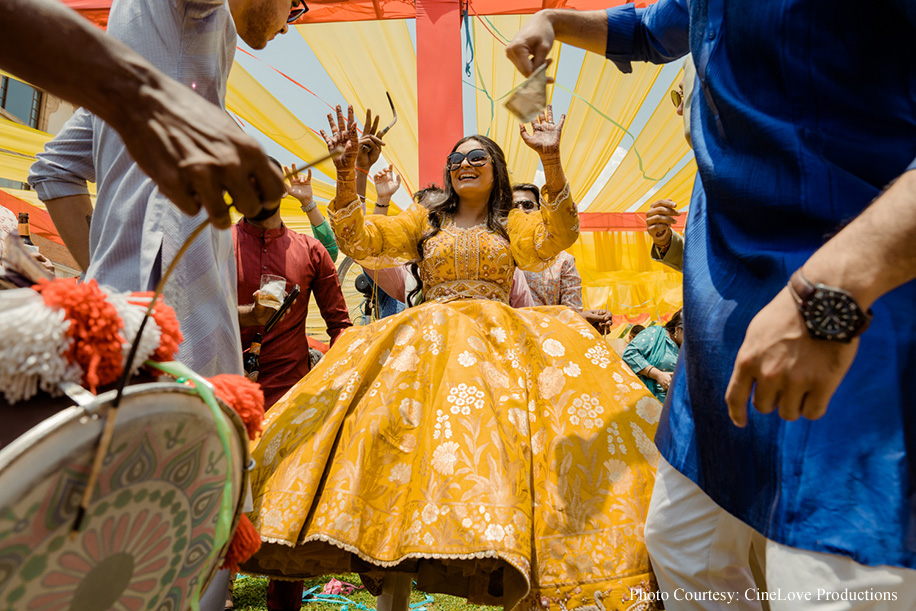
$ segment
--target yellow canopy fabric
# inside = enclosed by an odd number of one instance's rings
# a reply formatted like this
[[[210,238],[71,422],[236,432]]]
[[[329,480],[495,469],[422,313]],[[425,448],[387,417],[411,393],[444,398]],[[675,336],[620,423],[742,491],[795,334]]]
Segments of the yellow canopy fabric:
[[[0,149],[31,156],[41,151],[52,136],[48,134],[24,125],[19,124],[9,120],[0,118]]]
[[[380,127],[385,125],[391,120],[391,113],[385,92],[390,92],[398,114],[398,126],[387,135],[383,155],[402,177],[406,188],[410,193],[417,189],[419,180],[417,83],[416,78],[416,55],[406,22],[393,20],[352,23],[337,23],[295,26],[324,67],[343,97],[339,102],[343,108],[348,103],[353,105],[356,118],[362,123],[368,107],[381,116]],[[322,129],[327,130],[327,126],[322,118]]]
[[[682,306],[682,274],[652,260],[650,254],[651,240],[646,232],[582,233],[579,239],[568,251],[576,258],[577,267],[583,281],[583,300],[586,308],[603,308],[617,315],[633,315],[645,312],[663,314],[669,314]]]
[[[588,200],[587,212],[644,212],[655,199],[669,198],[681,206],[688,203],[697,166],[683,136],[683,125],[666,95],[659,101],[659,93],[677,86],[682,72],[650,64],[634,64],[632,74],[623,74],[611,63],[596,54],[585,54],[576,75],[562,75],[563,90],[572,94],[561,151],[575,200]],[[380,114],[382,126],[391,119],[385,92],[391,92],[399,116],[398,125],[387,135],[384,156],[403,177],[405,191],[419,188],[417,58],[407,21],[389,20],[352,23],[305,24],[294,27],[328,73],[338,92],[318,92],[331,103],[352,103],[361,124],[367,107]],[[680,275],[649,259],[650,242],[646,233],[593,233],[584,233],[571,249],[583,279],[584,299],[588,307],[604,307],[615,314],[664,316],[681,306]],[[503,107],[504,96],[523,80],[505,54],[505,43],[531,16],[503,15],[478,18],[473,14],[470,21],[474,52],[473,74],[464,80],[475,88],[476,131],[490,136],[504,148],[513,182],[534,182],[539,169],[537,156],[521,142],[517,120]],[[315,130],[327,129],[324,116],[298,117],[238,62],[229,76],[226,109],[303,161],[326,155],[326,145]],[[52,136],[0,118],[0,177],[25,182],[30,164]],[[293,198],[285,198],[281,205],[284,220],[290,228],[311,235],[310,223]],[[313,179],[314,194],[320,204],[334,197],[334,184],[317,174]],[[571,69],[571,50],[556,44],[549,73],[553,77],[564,56],[564,69]],[[32,191],[17,191],[16,196],[42,207]],[[328,160],[317,167],[322,174],[334,178],[333,164]],[[375,199],[375,188],[369,180],[369,200]],[[553,99],[556,89],[550,85],[547,99]]]
[[[662,105],[657,107],[620,164],[588,210],[598,212],[623,211],[628,209],[647,192],[659,183],[660,179],[684,157],[692,154],[684,136],[682,119],[673,112],[671,105]],[[672,86],[681,81],[683,70],[672,81]]]
[[[586,54],[577,82],[564,131],[562,152],[564,164],[574,196],[578,201],[591,189],[626,134],[624,130],[597,115],[593,107],[628,128],[645,101],[649,91],[661,72],[661,66],[646,63],[634,65],[633,73],[623,75],[614,64],[595,54]]]
[[[0,178],[26,183],[29,167],[34,163],[36,154],[41,151],[52,136],[45,133],[9,120],[0,118]]]
[[[474,46],[476,68],[474,76],[476,87],[477,132],[495,141],[503,148],[513,182],[533,182],[539,161],[537,156],[521,139],[518,119],[504,107],[504,96],[522,82],[524,78],[506,57],[505,45],[500,43],[478,19],[473,22]],[[527,15],[523,16],[510,15],[489,18],[500,31],[517,32],[531,17]],[[561,46],[555,45],[549,57],[554,60],[547,71],[549,77],[555,77]],[[552,96],[553,86],[548,84],[548,99]]]

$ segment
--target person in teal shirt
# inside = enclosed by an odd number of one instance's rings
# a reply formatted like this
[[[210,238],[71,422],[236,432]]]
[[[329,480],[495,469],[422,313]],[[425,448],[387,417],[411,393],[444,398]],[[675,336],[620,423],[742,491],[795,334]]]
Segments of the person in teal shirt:
[[[677,361],[680,347],[683,340],[683,329],[681,311],[677,311],[665,326],[652,326],[640,332],[627,346],[623,354],[623,359],[648,387],[655,397],[664,403]]]
[[[288,194],[297,199],[303,212],[307,214],[312,228],[313,235],[327,250],[331,258],[335,263],[339,252],[335,236],[328,221],[318,208],[313,196],[313,190],[311,184],[312,174],[310,168],[306,175],[297,174],[290,179],[287,188]],[[284,174],[288,175],[291,173],[289,168],[284,168]],[[295,165],[292,170],[295,171]]]

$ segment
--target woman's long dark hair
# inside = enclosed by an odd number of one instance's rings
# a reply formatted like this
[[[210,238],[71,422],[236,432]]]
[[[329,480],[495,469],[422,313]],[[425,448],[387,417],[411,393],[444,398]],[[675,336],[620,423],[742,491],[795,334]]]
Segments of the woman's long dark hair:
[[[486,225],[487,229],[509,240],[504,223],[512,204],[512,188],[507,165],[503,151],[497,143],[483,135],[474,135],[463,138],[456,143],[450,152],[454,152],[465,142],[472,140],[480,143],[482,148],[489,154],[493,168],[494,181],[488,202]],[[444,187],[442,196],[436,198],[430,197],[424,202],[427,206],[430,229],[420,239],[417,246],[419,258],[417,262],[411,265],[411,270],[417,281],[417,286],[407,297],[408,305],[422,289],[422,282],[419,275],[419,263],[424,259],[424,246],[427,241],[439,233],[445,220],[457,212],[459,203],[459,198],[453,187],[449,168],[447,163],[444,168]]]

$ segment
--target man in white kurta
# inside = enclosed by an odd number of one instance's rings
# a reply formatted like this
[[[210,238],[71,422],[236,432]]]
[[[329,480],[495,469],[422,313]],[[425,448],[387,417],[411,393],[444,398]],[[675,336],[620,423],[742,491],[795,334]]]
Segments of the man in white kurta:
[[[61,207],[72,216],[66,223],[72,233],[76,221],[85,233],[88,217],[72,214],[78,209],[92,213],[88,231],[88,263],[84,277],[123,291],[152,290],[192,229],[207,219],[206,211],[189,218],[164,197],[131,158],[118,134],[103,121],[81,109],[73,116],[32,167],[29,180],[56,220]],[[290,0],[180,0],[114,0],[110,11],[108,33],[136,50],[162,72],[197,91],[204,98],[223,107],[227,81],[239,33],[251,45],[260,48],[277,33],[285,32]],[[222,373],[242,373],[233,248],[230,232],[208,226],[179,262],[165,290],[165,301],[175,308],[184,338],[177,358],[202,375],[211,376]],[[98,195],[94,211],[90,210],[86,181],[96,181]],[[69,235],[59,226],[66,241]]]

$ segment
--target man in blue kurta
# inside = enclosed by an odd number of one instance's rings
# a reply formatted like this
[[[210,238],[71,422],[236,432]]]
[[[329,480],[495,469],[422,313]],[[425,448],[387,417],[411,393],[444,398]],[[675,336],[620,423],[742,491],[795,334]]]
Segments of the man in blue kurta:
[[[662,454],[645,536],[661,588],[675,608],[717,608],[711,600],[685,600],[689,592],[734,591],[738,598],[726,608],[761,608],[747,562],[752,545],[765,558],[768,589],[782,588],[783,600],[770,601],[771,608],[900,608],[916,597],[916,394],[909,388],[916,362],[916,193],[916,2],[891,0],[876,7],[854,1],[776,0],[661,0],[645,10],[628,4],[603,12],[543,11],[530,20],[509,46],[508,55],[525,75],[544,60],[555,39],[601,53],[629,73],[631,61],[669,62],[691,51],[698,70],[691,125],[698,170],[686,232],[683,351],[655,441]],[[851,342],[826,340],[826,334],[854,320]],[[803,277],[826,288],[808,295]],[[875,315],[870,327],[862,333],[868,307]],[[784,600],[797,591],[803,600]]]

